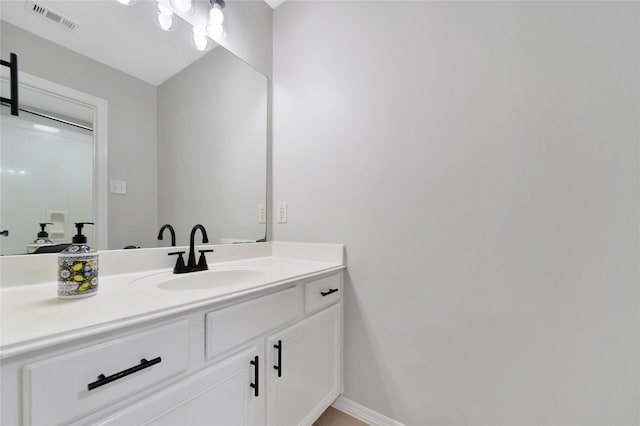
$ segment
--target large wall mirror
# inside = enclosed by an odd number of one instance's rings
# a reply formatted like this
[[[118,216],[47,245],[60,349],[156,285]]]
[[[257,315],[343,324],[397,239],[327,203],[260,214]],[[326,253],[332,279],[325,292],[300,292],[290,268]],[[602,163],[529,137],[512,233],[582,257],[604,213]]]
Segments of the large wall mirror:
[[[0,53],[3,59],[11,52],[18,53],[20,74],[27,76],[21,87],[20,117],[9,116],[7,106],[2,106],[0,150],[0,229],[9,229],[9,237],[0,237],[1,255],[25,253],[40,229],[39,223],[51,222],[47,229],[53,242],[70,242],[76,221],[97,221],[97,230],[87,229],[88,238],[101,249],[166,246],[171,242],[167,233],[163,241],[157,241],[158,228],[167,222],[175,228],[178,246],[188,244],[189,232],[197,222],[207,227],[210,243],[254,242],[265,238],[266,187],[267,159],[267,77],[210,39],[206,51],[198,51],[192,43],[191,26],[177,18],[174,31],[162,31],[157,23],[157,1],[140,0],[128,7],[114,0],[82,1],[0,1]],[[34,3],[76,24],[73,31],[33,12]],[[101,130],[106,140],[103,148],[95,144]],[[3,75],[2,96],[7,97],[7,78]],[[95,104],[100,102],[105,113],[98,117]],[[104,178],[99,178],[100,160],[105,163]],[[41,85],[51,84],[50,93]],[[105,209],[105,220],[98,212]]]

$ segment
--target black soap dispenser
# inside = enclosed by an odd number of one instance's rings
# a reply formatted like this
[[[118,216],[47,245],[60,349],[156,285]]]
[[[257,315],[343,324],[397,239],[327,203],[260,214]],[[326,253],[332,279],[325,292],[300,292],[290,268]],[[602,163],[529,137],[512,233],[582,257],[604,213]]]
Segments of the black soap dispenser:
[[[39,223],[41,230],[37,235],[37,238],[29,244],[27,246],[27,253],[34,253],[38,249],[42,247],[51,246],[55,244],[49,238],[49,234],[45,230],[46,225],[53,225],[53,223]]]
[[[58,255],[58,297],[64,299],[81,298],[91,296],[97,294],[98,286],[98,252],[87,244],[87,238],[82,232],[83,226],[89,224],[93,225],[93,222],[79,222],[75,224],[78,233],[72,238],[72,244]]]

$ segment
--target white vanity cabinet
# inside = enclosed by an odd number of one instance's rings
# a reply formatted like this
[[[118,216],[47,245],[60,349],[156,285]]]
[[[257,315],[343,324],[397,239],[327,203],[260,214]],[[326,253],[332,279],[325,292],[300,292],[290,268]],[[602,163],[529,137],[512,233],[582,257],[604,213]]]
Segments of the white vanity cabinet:
[[[342,393],[342,270],[337,270],[297,281],[293,280],[257,293],[248,293],[221,303],[215,301],[183,313],[155,319],[134,327],[60,345],[55,349],[29,352],[2,360],[3,394],[12,393],[10,398],[2,398],[2,424],[44,425],[55,424],[91,425],[179,425],[246,426],[259,425],[282,426],[309,425]],[[88,389],[96,381],[98,386]]]
[[[267,408],[267,425],[272,426],[310,424],[335,400],[342,390],[341,367],[342,361],[341,305],[334,305],[267,338],[267,369],[268,373]]]

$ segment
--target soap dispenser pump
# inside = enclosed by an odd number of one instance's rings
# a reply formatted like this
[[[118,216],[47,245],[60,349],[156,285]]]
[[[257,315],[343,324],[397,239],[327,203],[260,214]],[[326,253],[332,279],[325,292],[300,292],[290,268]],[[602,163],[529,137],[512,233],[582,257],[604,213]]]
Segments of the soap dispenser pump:
[[[75,224],[78,233],[72,238],[72,244],[58,255],[58,297],[64,299],[81,298],[91,296],[97,294],[98,286],[98,254],[95,249],[87,245],[87,238],[82,232],[83,226],[89,224],[95,224],[91,222],[79,222]]]
[[[34,253],[38,249],[42,247],[51,246],[55,244],[49,238],[49,234],[45,230],[46,225],[53,225],[53,223],[39,223],[41,230],[37,235],[37,238],[29,244],[27,246],[27,253]]]

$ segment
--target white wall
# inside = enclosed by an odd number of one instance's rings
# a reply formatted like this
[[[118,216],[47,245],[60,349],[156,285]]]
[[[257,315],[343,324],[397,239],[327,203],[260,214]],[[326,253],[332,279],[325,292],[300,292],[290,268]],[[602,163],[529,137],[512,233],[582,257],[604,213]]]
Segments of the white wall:
[[[127,181],[127,195],[109,194],[108,202],[109,228],[109,248],[121,248],[129,244],[155,247],[157,232],[157,212],[156,115],[156,87],[41,38],[3,21],[0,26],[2,58],[7,57],[9,52],[18,54],[19,70],[89,94],[108,100],[109,127],[108,132],[109,178]]]
[[[287,2],[274,11],[274,81],[273,202],[289,202],[288,224],[274,224],[274,239],[346,243],[348,270],[346,301],[346,397],[408,425],[603,425],[627,425],[640,423],[640,304],[639,277],[640,3],[611,2]]]
[[[221,238],[245,239],[255,241],[265,237],[266,225],[258,223],[258,204],[266,202],[267,134],[267,78],[222,47],[218,47],[158,87],[158,218],[160,224],[169,223],[175,228],[178,245],[189,244],[189,231],[197,222],[205,225],[210,243],[219,243]]]

